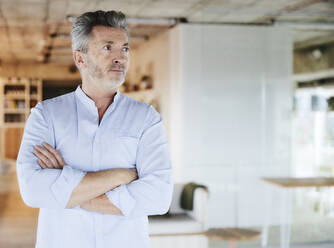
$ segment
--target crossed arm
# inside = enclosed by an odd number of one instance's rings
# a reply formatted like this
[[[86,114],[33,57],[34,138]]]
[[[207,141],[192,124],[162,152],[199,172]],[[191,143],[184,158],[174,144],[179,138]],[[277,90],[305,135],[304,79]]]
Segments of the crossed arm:
[[[136,169],[126,169],[119,168],[103,171],[87,173],[76,188],[74,189],[66,206],[66,208],[71,208],[80,205],[80,207],[87,210],[117,215],[123,215],[120,209],[111,203],[105,194],[106,192],[115,188],[123,184],[127,184],[137,179],[137,173]],[[38,163],[42,169],[62,169],[66,165],[59,152],[46,142],[43,142],[43,146],[36,145],[35,148],[34,153],[38,159]]]
[[[171,165],[168,152],[167,141],[160,116],[152,107],[148,107],[146,116],[139,141],[136,156],[136,170],[126,169],[114,169],[96,172],[84,172],[78,166],[64,163],[59,153],[51,147],[55,146],[54,125],[63,123],[54,123],[56,119],[52,121],[46,110],[47,102],[38,104],[33,108],[26,124],[17,161],[17,172],[20,191],[23,200],[28,206],[38,208],[62,209],[77,206],[89,210],[112,214],[122,214],[126,217],[139,217],[151,215],[163,214],[168,211],[173,189]],[[36,144],[42,144],[43,140],[51,145],[47,149],[45,144],[40,146],[38,151]],[[43,151],[48,153],[42,157]],[[39,161],[34,157],[33,151],[37,157]]]

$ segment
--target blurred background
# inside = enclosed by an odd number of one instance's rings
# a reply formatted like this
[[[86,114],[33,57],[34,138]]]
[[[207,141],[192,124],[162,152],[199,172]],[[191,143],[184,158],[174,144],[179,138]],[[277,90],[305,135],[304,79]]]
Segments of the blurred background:
[[[279,247],[301,247],[324,248],[334,247],[334,192],[332,187],[334,174],[334,0],[81,0],[0,0],[0,146],[1,150],[0,177],[0,248],[34,247],[38,210],[26,207],[21,200],[16,182],[15,163],[26,119],[37,102],[72,91],[80,82],[80,75],[72,60],[70,30],[75,17],[85,12],[99,10],[119,10],[127,15],[130,29],[131,63],[126,82],[121,87],[121,92],[155,107],[162,115],[167,133],[174,170],[175,192],[169,217],[150,218],[151,247]],[[262,180],[263,177],[300,178],[313,178],[330,182],[320,186],[286,188]],[[185,210],[180,205],[183,188],[190,181],[207,187],[194,189],[193,210]]]

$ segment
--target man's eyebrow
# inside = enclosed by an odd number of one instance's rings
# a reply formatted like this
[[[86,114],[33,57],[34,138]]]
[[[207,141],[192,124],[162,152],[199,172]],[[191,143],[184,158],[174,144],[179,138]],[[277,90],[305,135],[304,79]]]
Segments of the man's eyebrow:
[[[112,44],[114,44],[114,41],[105,41],[105,43]],[[129,45],[128,41],[127,43],[124,43],[123,46],[129,46]]]

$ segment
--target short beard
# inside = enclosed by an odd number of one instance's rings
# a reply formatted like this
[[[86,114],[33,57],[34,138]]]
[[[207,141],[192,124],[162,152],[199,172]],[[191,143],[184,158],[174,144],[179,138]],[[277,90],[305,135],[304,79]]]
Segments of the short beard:
[[[94,63],[89,59],[87,59],[87,63],[88,75],[93,82],[97,81],[98,79],[99,83],[102,83],[104,87],[108,89],[113,90],[117,88],[123,84],[125,82],[126,74],[124,75],[120,81],[115,83],[115,82],[107,80],[103,80],[103,72],[99,69],[95,63]]]
[[[116,83],[111,81],[103,81],[101,80],[103,85],[107,88],[112,90],[117,88],[122,85],[125,81],[125,77],[123,77],[120,81]]]

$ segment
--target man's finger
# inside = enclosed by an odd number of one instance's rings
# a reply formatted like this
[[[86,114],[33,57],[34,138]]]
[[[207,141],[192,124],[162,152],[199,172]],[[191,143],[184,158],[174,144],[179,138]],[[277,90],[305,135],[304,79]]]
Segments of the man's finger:
[[[59,168],[58,162],[52,153],[51,153],[46,149],[43,147],[36,145],[35,147],[37,151],[38,151],[44,155],[52,164],[53,167],[55,168]]]
[[[34,152],[33,152],[35,156],[45,164],[47,168],[54,168],[52,164],[48,159],[47,157],[42,154],[42,153],[35,149]]]
[[[43,146],[50,152],[54,155],[58,162],[62,167],[66,164],[65,163],[63,160],[63,159],[60,154],[59,151],[58,151],[50,145],[48,143],[44,142],[43,141]]]
[[[44,168],[42,169],[49,168],[47,166],[42,160],[38,159],[38,163],[40,166],[40,167]]]
[[[48,167],[54,168],[58,168],[59,167],[56,160],[51,153],[50,153],[44,148],[40,146],[36,145],[35,147],[35,151],[39,152],[36,154],[44,155],[39,158],[43,160],[42,161],[48,165]]]

